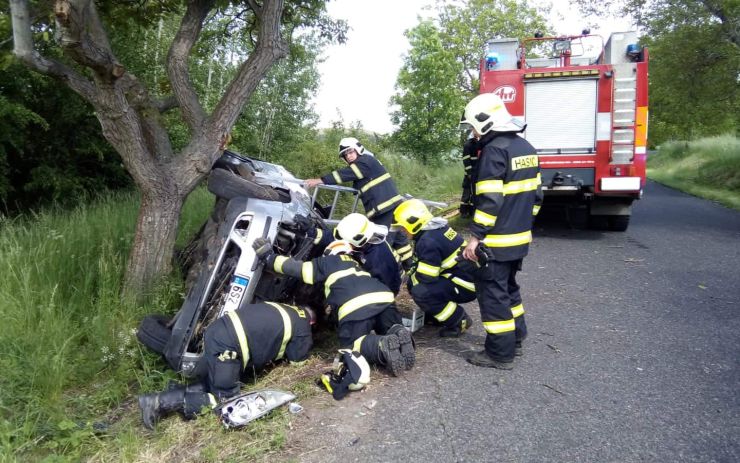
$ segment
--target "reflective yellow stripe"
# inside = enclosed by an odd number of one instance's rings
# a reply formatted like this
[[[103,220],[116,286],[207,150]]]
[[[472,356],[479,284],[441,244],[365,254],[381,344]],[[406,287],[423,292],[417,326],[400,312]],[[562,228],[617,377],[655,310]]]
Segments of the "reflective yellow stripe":
[[[412,248],[410,244],[407,244],[397,249],[396,252],[399,256],[401,260],[405,260],[411,258],[413,254],[413,252]]]
[[[516,181],[509,182],[503,185],[503,193],[506,195],[511,195],[536,190],[541,183],[541,177],[539,172],[536,177],[524,180]]]
[[[513,319],[508,320],[489,322],[483,322],[484,327],[487,333],[494,334],[498,334],[513,331],[515,331],[515,323]]]
[[[522,233],[503,235],[486,235],[483,241],[484,245],[491,247],[507,247],[520,245],[530,243],[532,240],[532,235],[530,230]]]
[[[374,292],[365,294],[351,299],[340,307],[338,313],[338,319],[341,320],[355,311],[363,307],[373,304],[385,303],[389,304],[394,301],[394,296],[392,292],[388,291],[382,291],[380,292]]]
[[[218,404],[218,402],[214,395],[212,393],[208,393],[207,396],[208,396],[209,404],[211,409],[215,408]]]
[[[532,215],[536,216],[539,213],[541,206],[537,205],[534,205]]]
[[[457,263],[456,259],[459,254],[460,250],[461,249],[456,249],[453,253],[442,261],[441,266],[442,269],[449,269],[455,266]],[[467,244],[464,240],[463,245],[463,247]]]
[[[280,255],[277,255],[273,263],[273,269],[277,272],[282,274],[283,272],[283,265],[288,259],[288,257]]]
[[[440,272],[440,267],[430,265],[424,262],[419,262],[417,266],[417,272],[428,276],[435,277],[439,276]]]
[[[382,211],[389,206],[404,199],[400,195],[397,195],[382,203],[375,208],[367,214],[368,218],[369,218]]]
[[[244,368],[245,370],[250,357],[246,334],[244,330],[241,322],[238,315],[235,311],[228,311],[227,314],[233,325],[239,344],[241,352],[243,370]]]
[[[284,330],[282,342],[280,349],[275,360],[283,358],[286,347],[292,336],[292,325],[290,317],[283,307],[276,303],[270,302],[266,302],[266,304],[270,305],[277,309],[281,316],[283,320]]]
[[[524,311],[523,304],[519,304],[511,308],[512,314],[513,317],[516,318],[524,314],[525,313]]]
[[[352,350],[356,352],[361,352],[361,345],[363,340],[365,339],[366,335],[364,335],[354,341],[353,344]]]
[[[365,178],[357,165],[353,163],[354,164],[350,164],[350,167],[357,177],[357,179],[360,179]]]
[[[418,285],[418,280],[416,276],[416,272],[413,272],[410,277],[412,284],[412,286]]]
[[[316,237],[313,242],[313,244],[319,244],[321,240],[323,237],[323,231],[321,228],[317,228],[316,231]]]
[[[504,186],[503,184],[503,180],[486,180],[477,182],[475,186],[476,194],[493,193],[503,193]]]
[[[370,189],[371,188],[384,181],[391,178],[390,173],[386,173],[370,181],[362,187],[361,186],[360,191],[363,193]]]
[[[462,160],[465,160],[470,159],[470,155],[464,155],[462,158]]]
[[[329,275],[324,284],[325,288],[325,294],[327,298],[331,290],[331,286],[338,280],[345,277],[352,275],[359,276],[371,276],[368,272],[360,271],[358,271],[355,267],[335,272]]]
[[[440,322],[445,321],[451,317],[455,311],[456,307],[457,307],[457,303],[450,301],[446,305],[439,313],[433,316]]]
[[[332,173],[333,177],[337,184],[338,183],[343,183],[340,175],[338,171],[333,171]]]
[[[453,277],[451,281],[452,281],[458,285],[470,291],[475,292],[475,287],[474,283],[470,282],[458,277]]]
[[[302,263],[302,278],[305,284],[314,284],[313,262],[309,262]]]
[[[480,210],[476,209],[475,211],[474,218],[473,217],[474,222],[486,226],[492,226],[496,223],[497,216],[492,215],[484,212]]]
[[[472,166],[468,165],[469,166],[465,166],[464,169],[465,171],[473,169],[472,168]]]

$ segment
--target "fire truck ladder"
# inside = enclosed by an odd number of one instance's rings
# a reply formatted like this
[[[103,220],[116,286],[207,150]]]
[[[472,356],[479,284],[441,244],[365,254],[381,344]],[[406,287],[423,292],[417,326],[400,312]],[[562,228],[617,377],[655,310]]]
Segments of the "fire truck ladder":
[[[612,120],[612,143],[611,164],[628,164],[632,162],[634,156],[635,130],[636,84],[636,67],[633,63],[614,64],[614,102]]]

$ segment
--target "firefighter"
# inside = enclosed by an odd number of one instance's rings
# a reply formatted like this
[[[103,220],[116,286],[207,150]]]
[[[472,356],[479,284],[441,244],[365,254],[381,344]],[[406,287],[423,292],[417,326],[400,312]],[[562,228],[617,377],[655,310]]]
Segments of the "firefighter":
[[[352,181],[353,188],[360,190],[360,195],[367,217],[377,224],[390,228],[393,218],[393,210],[403,201],[403,197],[399,195],[396,184],[379,160],[368,152],[356,138],[348,137],[341,140],[339,146],[339,155],[349,166],[334,171],[320,178],[307,179],[304,184],[309,189],[321,184],[333,185]],[[405,268],[411,265],[412,250],[405,235],[391,231],[387,236],[387,240],[399,255]]]
[[[187,418],[193,418],[205,407],[214,408],[217,404],[238,394],[240,390],[240,379],[243,373],[262,369],[271,362],[283,359],[293,362],[299,362],[306,359],[312,346],[311,326],[316,319],[310,308],[299,308],[291,305],[269,302],[248,305],[227,313],[209,325],[204,334],[204,354],[196,369],[200,382],[189,384],[173,384],[163,392],[138,396],[144,426],[151,430],[160,418],[171,412],[180,412]]]
[[[464,174],[462,184],[462,191],[461,200],[459,208],[460,216],[464,218],[472,218],[475,208],[473,204],[473,199],[475,195],[474,188],[475,182],[474,173],[476,172],[478,156],[478,140],[472,134],[466,141],[463,146],[463,155],[462,159],[464,170]]]
[[[460,235],[448,225],[446,219],[434,217],[423,202],[417,199],[411,199],[402,203],[394,212],[395,224],[414,238],[414,254],[417,260],[416,268],[409,276],[409,290],[416,304],[428,315],[434,318],[442,327],[438,334],[443,337],[458,337],[471,326],[472,320],[460,304],[473,301],[476,297],[473,272],[475,265],[469,262],[458,258],[466,243]]]
[[[310,285],[323,283],[327,304],[337,317],[340,348],[359,352],[371,363],[382,366],[394,376],[398,376],[404,369],[409,369],[415,364],[415,355],[411,334],[402,326],[400,315],[393,305],[394,295],[385,285],[363,270],[353,256],[352,246],[347,241],[337,240],[328,245],[323,255],[306,262],[275,254],[271,244],[267,239],[259,238],[252,243],[257,255],[273,271],[299,279]]]
[[[461,124],[470,127],[478,139],[479,155],[475,176],[475,210],[470,230],[472,235],[462,254],[465,259],[478,262],[480,268],[476,271],[475,285],[484,328],[487,334],[483,350],[472,355],[467,361],[478,366],[511,370],[515,355],[521,355],[521,345],[527,334],[523,304],[515,274],[521,269],[523,258],[528,254],[529,244],[532,240],[532,224],[542,202],[541,178],[538,158],[535,148],[519,135],[526,127],[510,115],[501,99],[493,93],[477,95],[466,105]]]
[[[400,289],[402,273],[400,263],[400,258],[385,239],[388,232],[386,227],[376,225],[361,213],[351,213],[342,219],[337,225],[333,233],[335,239],[348,241],[356,251],[360,254],[362,267],[370,273],[370,275],[382,282],[397,296]]]

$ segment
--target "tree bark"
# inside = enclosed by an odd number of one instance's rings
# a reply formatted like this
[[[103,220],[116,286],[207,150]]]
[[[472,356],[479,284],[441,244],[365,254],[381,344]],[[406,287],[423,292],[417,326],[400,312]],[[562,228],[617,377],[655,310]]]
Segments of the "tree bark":
[[[249,4],[259,19],[260,29],[256,49],[242,65],[212,114],[206,114],[189,76],[188,61],[208,13],[214,6],[214,0],[191,0],[168,54],[167,69],[174,96],[161,101],[151,97],[142,83],[119,63],[112,50],[93,0],[54,0],[54,9],[59,43],[66,56],[92,73],[81,73],[59,61],[44,57],[34,49],[28,0],[10,0],[15,54],[31,69],[60,80],[73,89],[94,107],[105,137],[120,155],[125,166],[141,193],[141,203],[132,247],[127,266],[122,297],[140,298],[150,286],[172,270],[172,260],[182,207],[187,196],[207,174],[223,148],[222,143],[260,81],[275,62],[287,54],[287,45],[281,36],[280,25],[284,4],[284,0],[265,0],[259,4],[251,0]],[[192,138],[180,154],[176,156],[159,113],[179,105],[184,121],[191,130]]]

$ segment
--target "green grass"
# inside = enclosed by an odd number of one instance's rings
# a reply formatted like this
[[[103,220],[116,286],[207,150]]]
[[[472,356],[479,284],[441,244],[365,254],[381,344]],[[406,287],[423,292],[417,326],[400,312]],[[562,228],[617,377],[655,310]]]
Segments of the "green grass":
[[[54,209],[17,219],[0,218],[0,317],[0,461],[76,461],[87,459],[98,461],[242,461],[278,451],[285,443],[288,418],[284,410],[250,426],[248,432],[224,432],[213,418],[184,423],[177,419],[166,420],[154,435],[143,431],[135,398],[138,392],[160,390],[174,375],[158,357],[146,351],[137,342],[133,331],[143,316],[150,313],[174,313],[182,302],[182,279],[175,273],[160,283],[143,303],[122,302],[118,295],[131,244],[138,207],[138,195],[121,193],[105,197],[71,210]],[[388,155],[382,157],[402,191],[431,200],[449,200],[457,198],[462,171],[461,164],[429,169],[411,161]],[[311,384],[324,364],[316,356],[304,368],[278,367],[259,378],[258,386],[276,385],[300,392],[302,397],[319,392]],[[214,200],[205,189],[194,191],[184,208],[178,244],[183,244],[206,219]]]
[[[716,201],[726,206],[740,210],[740,139],[730,134],[687,142],[669,142],[661,146],[657,153],[650,156],[648,160],[648,177],[663,184],[700,197]]]

